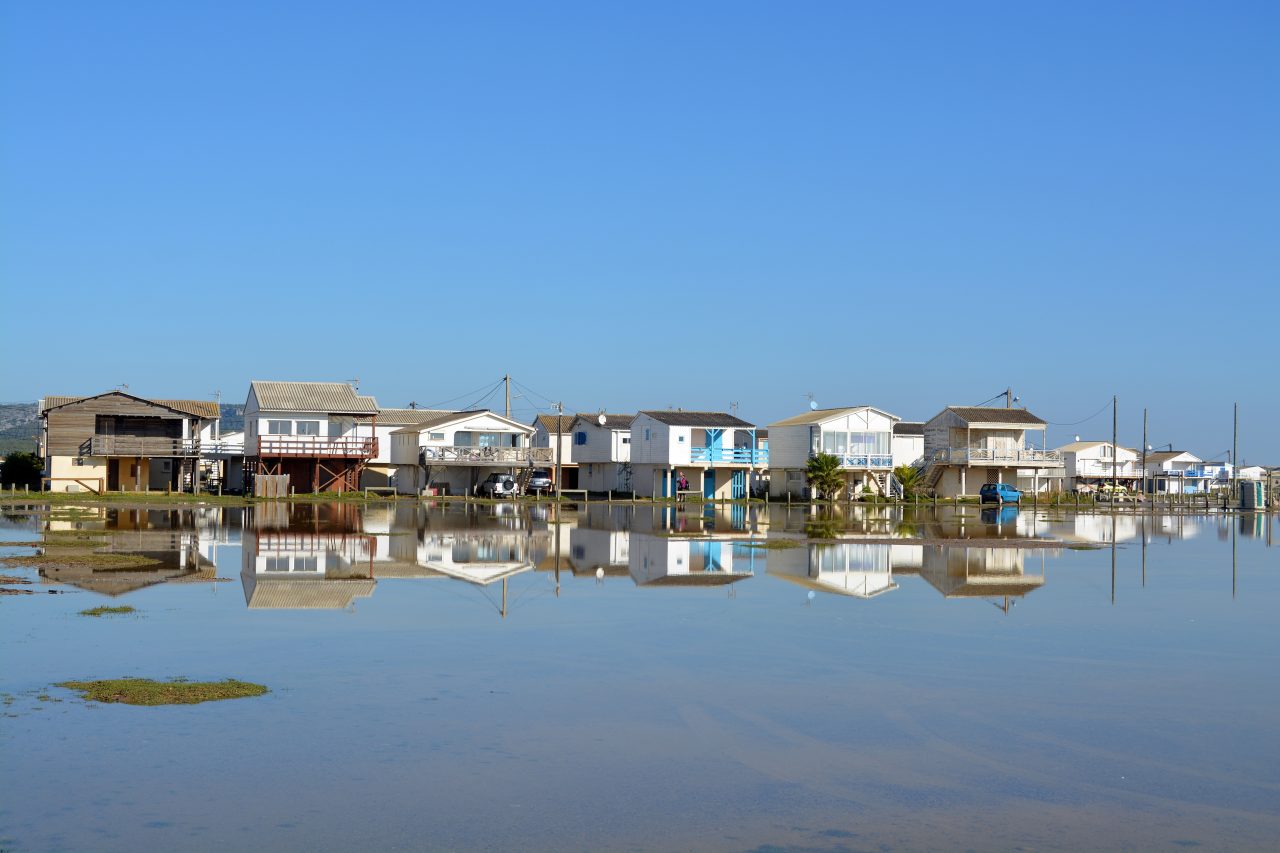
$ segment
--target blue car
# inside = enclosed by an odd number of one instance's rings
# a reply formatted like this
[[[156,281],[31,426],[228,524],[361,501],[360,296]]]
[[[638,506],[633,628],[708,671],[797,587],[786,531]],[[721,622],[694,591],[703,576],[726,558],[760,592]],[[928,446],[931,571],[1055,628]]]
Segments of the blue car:
[[[989,503],[996,503],[1000,504],[1011,503],[1016,504],[1020,503],[1021,493],[1018,489],[1011,485],[1000,483],[989,483],[982,486],[980,492],[980,502],[984,504]]]

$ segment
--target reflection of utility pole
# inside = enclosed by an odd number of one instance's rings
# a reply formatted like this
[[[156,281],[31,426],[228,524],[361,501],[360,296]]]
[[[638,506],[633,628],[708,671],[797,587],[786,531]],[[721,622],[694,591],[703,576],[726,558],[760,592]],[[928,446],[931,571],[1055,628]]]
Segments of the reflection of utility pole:
[[[505,618],[507,614],[507,596],[508,580],[505,576],[502,580],[502,602],[500,614],[502,618]]]
[[[562,497],[561,470],[561,432],[563,412],[563,402],[557,402],[556,407],[557,411],[556,418],[555,449],[555,474],[556,496],[557,504]]]
[[[1116,577],[1116,516],[1113,508],[1111,516],[1112,525],[1111,532],[1111,604],[1114,605],[1115,601]]]
[[[1115,501],[1118,490],[1118,455],[1117,457],[1118,411],[1117,396],[1113,394],[1113,429],[1112,452],[1112,465],[1113,471],[1112,482],[1113,492],[1112,490],[1113,512],[1115,508]]]

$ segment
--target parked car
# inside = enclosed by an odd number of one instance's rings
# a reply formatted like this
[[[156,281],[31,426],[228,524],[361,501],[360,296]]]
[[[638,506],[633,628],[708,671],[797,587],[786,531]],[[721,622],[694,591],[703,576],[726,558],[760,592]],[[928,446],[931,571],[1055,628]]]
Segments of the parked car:
[[[513,476],[508,474],[492,473],[477,487],[477,493],[482,496],[494,498],[507,497],[516,497],[519,493],[519,488]]]
[[[545,470],[535,469],[531,473],[525,489],[527,494],[537,494],[550,493],[554,488],[554,484],[549,472]]]
[[[1008,503],[1020,504],[1021,493],[1017,488],[1011,485],[1002,483],[987,483],[982,486],[980,492],[980,502],[984,504],[989,503],[997,503],[1001,504]]]

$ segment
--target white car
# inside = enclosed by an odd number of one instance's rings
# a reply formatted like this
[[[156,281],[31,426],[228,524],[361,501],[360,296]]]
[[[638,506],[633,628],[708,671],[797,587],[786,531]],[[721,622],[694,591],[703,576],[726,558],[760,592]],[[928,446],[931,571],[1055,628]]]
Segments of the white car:
[[[513,497],[519,495],[519,488],[513,476],[508,474],[492,473],[482,483],[477,486],[476,491],[479,495],[492,498]]]

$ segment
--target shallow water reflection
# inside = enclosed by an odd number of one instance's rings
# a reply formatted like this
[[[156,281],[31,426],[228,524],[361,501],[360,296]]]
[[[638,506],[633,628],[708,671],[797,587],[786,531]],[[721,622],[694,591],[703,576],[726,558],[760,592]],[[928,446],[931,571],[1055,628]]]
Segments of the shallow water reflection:
[[[0,846],[7,850],[657,849],[661,850],[1268,849],[1280,835],[1280,685],[1280,575],[1274,515],[1082,514],[1051,508],[701,506],[592,505],[581,508],[409,503],[287,504],[239,509],[100,509],[5,518],[6,541],[43,540],[48,554],[142,555],[157,562],[122,570],[94,559],[21,563],[32,550],[6,546],[7,569],[67,595],[0,598],[2,785],[23,795],[0,803]],[[184,708],[90,707],[48,686],[56,680],[122,676],[240,678],[269,685],[268,697]],[[104,596],[139,609],[126,619],[78,618]]]

